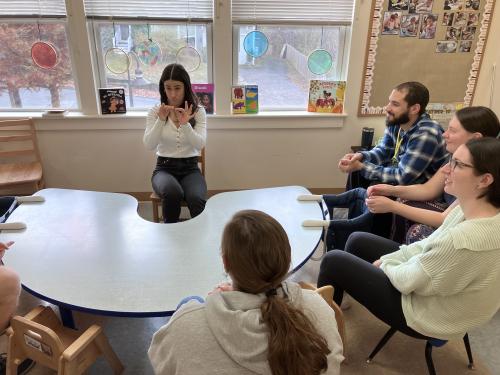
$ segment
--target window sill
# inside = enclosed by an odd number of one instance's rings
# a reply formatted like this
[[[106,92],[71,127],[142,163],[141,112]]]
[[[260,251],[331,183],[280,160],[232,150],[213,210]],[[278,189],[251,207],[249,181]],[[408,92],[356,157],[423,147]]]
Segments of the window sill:
[[[208,130],[238,130],[261,129],[338,128],[343,126],[348,114],[313,113],[304,111],[276,111],[272,112],[260,112],[256,114],[222,115],[208,115]],[[66,116],[57,116],[43,117],[41,112],[0,112],[0,120],[31,117],[35,119],[37,129],[42,130],[104,130],[143,129],[147,111],[130,111],[125,114],[107,115],[86,115],[77,111],[68,112]],[[66,124],[60,121],[66,119]]]

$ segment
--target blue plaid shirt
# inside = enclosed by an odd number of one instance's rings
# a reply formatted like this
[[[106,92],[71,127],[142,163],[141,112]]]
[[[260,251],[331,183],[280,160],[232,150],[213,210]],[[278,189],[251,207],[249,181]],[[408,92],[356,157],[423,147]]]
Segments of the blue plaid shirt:
[[[392,161],[400,125],[393,125],[386,128],[384,136],[380,143],[370,151],[362,151],[363,157],[363,168],[360,172],[362,176],[370,180],[377,180],[383,183],[405,185],[423,183],[432,177],[445,162],[447,158],[444,140],[442,136],[443,130],[438,123],[431,120],[428,114],[424,113],[407,132],[401,129],[400,134],[402,141],[399,152],[396,156],[397,164]]]

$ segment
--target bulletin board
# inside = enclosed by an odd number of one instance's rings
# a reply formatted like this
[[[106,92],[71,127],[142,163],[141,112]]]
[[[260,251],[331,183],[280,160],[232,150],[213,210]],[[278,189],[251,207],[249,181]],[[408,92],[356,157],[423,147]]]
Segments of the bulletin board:
[[[365,58],[365,65],[358,112],[360,116],[375,116],[384,114],[383,108],[387,103],[389,94],[397,84],[408,81],[417,81],[422,83],[430,90],[430,103],[427,110],[434,117],[445,116],[464,106],[471,106],[494,7],[495,0],[373,0],[369,33]]]

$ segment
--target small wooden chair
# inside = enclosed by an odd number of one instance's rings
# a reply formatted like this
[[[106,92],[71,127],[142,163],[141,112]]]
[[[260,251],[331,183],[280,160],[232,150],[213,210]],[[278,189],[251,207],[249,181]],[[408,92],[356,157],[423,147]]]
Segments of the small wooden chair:
[[[30,194],[43,188],[44,184],[41,160],[36,137],[36,133],[33,121],[30,119],[0,121],[0,160],[3,160],[0,164],[0,189],[9,191],[30,188]]]
[[[334,311],[340,336],[342,341],[343,347],[344,363],[347,358],[346,354],[347,352],[346,348],[347,346],[345,324],[343,313],[340,307],[334,302],[333,297],[334,288],[330,285],[326,285],[320,288],[316,288],[314,285],[307,283],[303,282],[299,282],[299,285],[304,289],[314,290],[317,293],[323,298]]]
[[[152,203],[153,211],[153,218],[154,222],[159,223],[160,221],[160,214],[161,210],[160,209],[162,205],[162,200],[155,192],[151,192],[150,199]],[[201,171],[202,175],[205,176],[205,149],[204,147],[201,151],[198,163]],[[184,205],[187,203],[183,202],[182,204]]]
[[[109,362],[115,374],[120,374],[124,371],[124,367],[110,345],[101,328],[94,324],[81,334],[79,331],[64,327],[50,307],[38,306],[24,317],[16,316],[11,319],[11,326],[6,330],[9,337],[7,367],[6,375],[17,375],[17,368],[20,363],[29,358],[38,363],[57,371],[57,375],[74,375],[81,374],[93,364],[99,355],[103,355]]]

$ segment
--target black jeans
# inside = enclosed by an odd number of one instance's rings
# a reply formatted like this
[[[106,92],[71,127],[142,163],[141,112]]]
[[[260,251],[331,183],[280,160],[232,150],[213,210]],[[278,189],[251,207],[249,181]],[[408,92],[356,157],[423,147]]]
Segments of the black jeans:
[[[427,337],[408,327],[402,309],[401,294],[392,284],[384,272],[379,268],[375,267],[372,263],[383,255],[399,250],[399,244],[395,242],[369,233],[355,232],[349,238],[346,244],[345,251],[335,250],[326,254],[320,266],[320,271],[318,279],[318,287],[331,284],[334,288],[334,300],[340,306],[345,291],[370,311],[375,316],[390,326],[412,337],[426,339]]]
[[[198,166],[198,157],[182,158],[172,158],[158,157],[157,164],[152,176],[152,187],[155,192],[162,200],[162,210],[165,223],[176,223],[179,219],[182,200],[185,200],[190,212],[192,218],[198,215],[203,211],[206,203],[207,186],[204,178]]]

